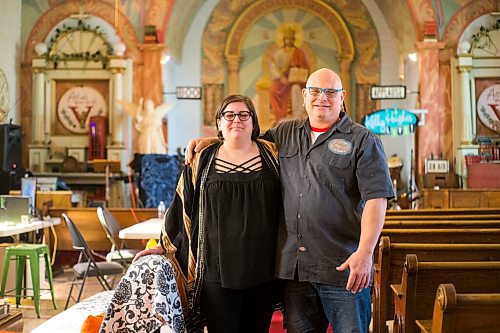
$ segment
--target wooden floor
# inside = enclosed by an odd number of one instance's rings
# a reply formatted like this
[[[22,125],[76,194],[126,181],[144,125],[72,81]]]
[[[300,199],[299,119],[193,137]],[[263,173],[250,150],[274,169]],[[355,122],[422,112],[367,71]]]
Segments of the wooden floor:
[[[23,299],[20,308],[23,314],[23,321],[24,323],[23,332],[30,332],[35,328],[58,313],[63,311],[70,286],[70,282],[73,276],[71,268],[65,268],[64,273],[54,276],[55,286],[55,294],[57,310],[53,309],[50,292],[44,290],[41,297],[40,306],[40,318],[37,318],[32,299]],[[95,278],[89,278],[86,282],[82,295],[82,300],[102,291],[102,288]],[[74,289],[73,295],[77,296],[77,292]],[[70,306],[74,304],[74,301],[71,301]],[[119,280],[117,277],[116,284]],[[15,300],[11,301],[15,304]]]
[[[37,318],[32,299],[23,299],[20,308],[23,314],[23,323],[24,321],[23,333],[31,332],[35,328],[42,324],[45,321],[51,318],[64,310],[64,307],[69,290],[71,281],[73,274],[71,268],[64,268],[64,273],[54,276],[55,292],[57,310],[53,309],[50,292],[44,291],[41,297],[40,306],[40,314],[41,318]],[[82,300],[102,291],[102,288],[95,278],[89,278],[86,282],[82,295]],[[281,326],[281,322],[277,323],[272,323],[270,332],[286,332],[286,330],[279,329]],[[77,292],[74,289],[73,295],[77,296]],[[73,305],[75,301],[71,301],[69,306]],[[372,332],[372,327],[370,323],[370,332]],[[120,280],[117,277],[115,284]],[[10,300],[14,303],[15,303],[15,300]],[[327,332],[331,332],[330,328]]]

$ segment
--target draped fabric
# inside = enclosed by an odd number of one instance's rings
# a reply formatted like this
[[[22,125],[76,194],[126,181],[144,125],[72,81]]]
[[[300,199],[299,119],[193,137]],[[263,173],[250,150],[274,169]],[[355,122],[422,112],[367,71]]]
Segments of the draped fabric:
[[[140,177],[140,188],[141,198],[146,208],[156,208],[160,201],[164,201],[165,205],[168,207],[175,194],[176,183],[179,175],[179,162],[178,157],[174,155],[154,154],[147,154],[142,156],[141,160]]]
[[[140,258],[131,265],[118,284],[108,307],[100,329],[99,333],[118,332],[153,332],[167,325],[170,331],[177,333],[185,332],[184,319],[174,271],[172,265],[166,257],[159,255],[148,255]]]
[[[195,156],[191,166],[186,166],[182,173],[176,189],[176,194],[166,215],[160,242],[166,252],[166,256],[170,258],[176,272],[185,318],[186,327],[188,332],[202,332],[204,323],[200,308],[201,283],[203,279],[205,254],[205,212],[202,199],[205,194],[205,188],[207,176],[214,159],[217,150],[222,143],[218,143],[207,147],[201,152]],[[277,150],[275,145],[263,140],[256,140],[263,160],[272,171],[279,180],[277,156]]]

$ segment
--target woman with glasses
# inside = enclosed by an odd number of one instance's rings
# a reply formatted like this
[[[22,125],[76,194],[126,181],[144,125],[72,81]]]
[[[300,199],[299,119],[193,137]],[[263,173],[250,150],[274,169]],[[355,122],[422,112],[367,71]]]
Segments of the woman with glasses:
[[[188,331],[195,331],[201,313],[205,317],[209,332],[268,332],[275,302],[275,253],[278,223],[282,215],[281,189],[278,172],[277,153],[274,144],[258,139],[260,131],[256,110],[248,96],[232,95],[225,98],[220,105],[215,116],[220,142],[210,145],[196,155],[191,165],[186,167],[178,184],[176,195],[167,214],[160,244],[155,248],[143,251],[138,255],[151,254],[167,254],[177,267],[178,275],[177,280],[186,283],[187,305],[185,298],[184,314]]]

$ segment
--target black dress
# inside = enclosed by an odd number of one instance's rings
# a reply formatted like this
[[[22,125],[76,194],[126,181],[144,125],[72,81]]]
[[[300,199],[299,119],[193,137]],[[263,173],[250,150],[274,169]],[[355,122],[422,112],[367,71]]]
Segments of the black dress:
[[[275,257],[278,222],[280,217],[282,204],[280,183],[266,164],[262,160],[262,167],[259,171],[224,173],[217,172],[214,162],[209,171],[206,186],[206,194],[204,199],[206,215],[206,268],[204,280],[210,282],[220,282],[222,287],[234,289],[250,288],[273,280],[275,275]],[[247,165],[248,161],[241,165]]]

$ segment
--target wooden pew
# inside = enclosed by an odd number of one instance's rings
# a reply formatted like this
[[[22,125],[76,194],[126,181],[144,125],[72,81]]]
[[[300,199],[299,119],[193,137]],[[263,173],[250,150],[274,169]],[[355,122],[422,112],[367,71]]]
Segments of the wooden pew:
[[[450,216],[454,215],[465,216],[470,215],[474,216],[483,215],[500,215],[500,208],[476,208],[478,209],[470,208],[448,208],[446,209],[426,209],[412,210],[406,209],[398,211],[394,210],[388,210],[386,213],[386,219],[398,219],[401,217],[408,219],[412,218],[414,219],[424,217],[424,218],[434,216]]]
[[[416,229],[420,228],[424,229],[429,228],[437,229],[442,228],[479,228],[477,229],[486,228],[500,228],[500,219],[496,220],[393,220],[385,221],[384,228],[389,229],[396,229],[400,228],[405,229]]]
[[[434,307],[432,320],[417,320],[416,324],[422,333],[467,333],[471,332],[478,333],[491,333],[500,331],[500,293],[466,294],[457,294],[456,290],[453,284],[441,284],[438,289],[434,303]]]
[[[500,244],[500,228],[437,228],[433,229],[425,228],[406,229],[398,228],[383,228],[381,235],[390,237],[392,242],[405,243],[487,243]]]
[[[420,215],[404,215],[398,216],[386,215],[385,219],[386,221],[397,220],[421,220],[419,221],[426,220],[496,220],[500,219],[500,214],[494,214],[496,213],[488,214],[475,214],[471,214],[463,215],[452,214],[446,215],[428,215],[424,214]]]
[[[499,279],[500,275],[500,261],[482,262],[419,262],[416,255],[411,254],[406,256],[401,283],[390,285],[394,296],[395,312],[393,328],[393,333],[413,333],[416,329],[416,320],[432,318],[432,307],[435,296],[435,292],[440,284],[447,283],[452,283],[463,293],[500,293]]]
[[[394,312],[394,305],[392,297],[390,285],[395,284],[400,282],[403,268],[407,254],[416,254],[420,260],[425,261],[500,261],[500,244],[441,244],[409,243],[395,243],[385,236],[380,239],[378,250],[378,259],[374,266],[374,277],[372,297],[373,307],[373,333],[387,333],[386,320],[393,320]]]

